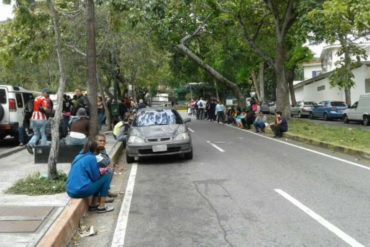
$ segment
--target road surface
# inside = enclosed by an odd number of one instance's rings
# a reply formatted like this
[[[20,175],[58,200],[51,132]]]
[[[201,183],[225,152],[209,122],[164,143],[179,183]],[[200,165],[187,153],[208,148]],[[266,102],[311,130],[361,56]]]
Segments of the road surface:
[[[193,133],[194,157],[192,161],[178,160],[174,158],[150,159],[131,166],[131,174],[122,208],[112,246],[118,246],[118,242],[130,247],[155,246],[187,246],[234,246],[370,246],[370,172],[369,167],[310,150],[252,133],[206,121],[193,120],[189,125]]]

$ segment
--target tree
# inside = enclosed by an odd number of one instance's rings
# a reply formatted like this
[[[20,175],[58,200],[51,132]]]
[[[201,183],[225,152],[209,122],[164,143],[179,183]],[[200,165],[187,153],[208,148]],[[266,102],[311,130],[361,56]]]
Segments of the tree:
[[[351,99],[350,90],[354,85],[352,69],[358,66],[358,64],[362,58],[366,58],[366,54],[364,50],[359,47],[355,42],[361,38],[368,36],[370,27],[370,0],[331,0],[329,1],[325,1],[322,8],[313,10],[309,13],[309,17],[312,23],[313,30],[312,30],[315,36],[310,39],[317,41],[325,41],[330,44],[337,42],[339,43],[341,47],[338,52],[340,59],[337,63],[338,68],[330,75],[330,85],[345,89],[345,98],[347,105],[351,105]]]
[[[97,103],[97,79],[96,56],[95,33],[95,21],[94,0],[86,0],[86,30],[87,50],[86,54],[87,62],[87,88],[88,96],[90,107],[90,119],[89,123],[90,125],[90,129],[89,138],[93,139],[98,132],[98,126]]]
[[[47,4],[49,11],[49,13],[53,23],[55,39],[55,48],[57,53],[60,77],[58,90],[57,97],[57,105],[62,106],[63,104],[63,96],[66,84],[66,79],[65,75],[64,62],[63,55],[61,47],[61,40],[57,15],[53,4],[51,0],[47,0]],[[57,175],[57,168],[56,164],[59,150],[59,128],[62,112],[62,107],[59,107],[56,110],[55,115],[52,121],[52,140],[51,147],[48,160],[48,178],[55,178]]]

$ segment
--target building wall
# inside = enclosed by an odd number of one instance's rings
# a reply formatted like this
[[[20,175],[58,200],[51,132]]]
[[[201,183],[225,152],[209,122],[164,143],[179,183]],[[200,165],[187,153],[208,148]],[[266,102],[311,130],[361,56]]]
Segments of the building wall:
[[[297,101],[302,100],[319,102],[325,100],[334,100],[345,101],[345,96],[344,89],[340,89],[337,87],[331,87],[328,77],[322,79],[303,86],[298,88],[295,88],[295,92]],[[367,79],[369,84],[370,84],[370,68],[365,64],[360,67],[353,70],[355,85],[351,90],[351,105],[359,99],[360,95],[367,93],[365,89],[366,88],[365,83]],[[368,86],[368,90],[370,90],[370,85]]]
[[[307,80],[313,78],[312,72],[314,71],[318,72],[322,73],[320,72],[322,71],[321,64],[316,64],[318,65],[303,65],[304,71],[304,80]],[[316,76],[320,74],[318,73],[317,74]]]

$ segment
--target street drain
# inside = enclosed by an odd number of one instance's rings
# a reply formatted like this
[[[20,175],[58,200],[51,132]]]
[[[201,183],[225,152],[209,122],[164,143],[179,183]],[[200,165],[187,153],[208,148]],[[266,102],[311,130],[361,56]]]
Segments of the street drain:
[[[46,206],[2,206],[0,209],[0,233],[29,233],[37,231],[38,228],[46,218],[50,214],[54,207]]]

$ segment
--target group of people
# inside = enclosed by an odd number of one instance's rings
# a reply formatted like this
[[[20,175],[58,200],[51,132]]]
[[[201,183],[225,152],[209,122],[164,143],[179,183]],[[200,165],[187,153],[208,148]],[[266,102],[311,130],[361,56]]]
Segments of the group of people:
[[[20,135],[19,137],[21,145],[26,145],[26,148],[30,154],[34,154],[34,149],[37,144],[43,145],[47,145],[47,141],[51,139],[51,122],[49,118],[54,117],[53,103],[50,97],[50,89],[44,88],[39,96],[34,99],[30,99],[27,104],[24,111],[24,120],[22,125],[19,130]],[[77,88],[74,92],[72,99],[69,95],[63,95],[62,114],[59,130],[59,135],[61,144],[82,145],[87,144],[90,131],[89,117],[90,115],[90,104],[86,95],[84,95],[81,89]],[[132,113],[138,108],[140,109],[146,107],[142,99],[137,105],[132,99],[123,96],[121,103],[117,104],[118,108],[118,115],[114,114],[115,101],[108,98],[104,108],[103,98],[99,95],[97,99],[98,125],[100,131],[106,120],[106,106],[113,117],[112,121],[114,125],[131,117]],[[119,137],[123,140],[125,137]]]
[[[204,101],[201,97],[196,101],[192,99],[188,105],[188,114],[195,116],[198,120],[206,119],[209,121],[217,121],[219,123],[227,124],[231,124],[237,126],[238,128],[251,129],[252,124],[257,134],[259,132],[264,133],[266,127],[270,127],[274,134],[274,137],[282,137],[284,132],[288,132],[288,124],[285,118],[283,117],[281,112],[276,112],[274,122],[270,123],[267,122],[267,118],[262,111],[258,111],[257,101],[252,98],[249,105],[248,109],[240,110],[233,107],[226,109],[224,105],[221,101],[209,99],[208,101]]]

